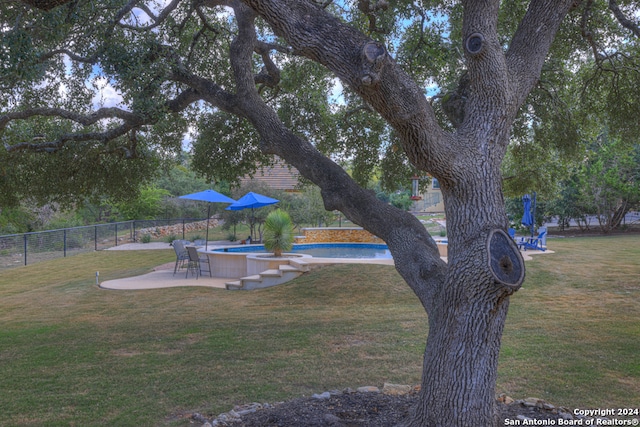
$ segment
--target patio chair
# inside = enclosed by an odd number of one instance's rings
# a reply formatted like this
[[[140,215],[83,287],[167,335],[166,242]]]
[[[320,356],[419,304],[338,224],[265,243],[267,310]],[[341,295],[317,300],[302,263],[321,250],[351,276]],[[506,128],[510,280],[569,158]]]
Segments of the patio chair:
[[[199,257],[199,262],[200,275],[207,272],[209,273],[210,277],[212,277],[212,273],[209,258],[206,254],[202,254],[198,253]]]
[[[518,247],[518,249],[522,249],[527,240],[526,238],[521,236],[517,237],[516,235],[516,231],[514,228],[510,228],[509,227],[508,232],[509,235],[516,244]]]
[[[188,255],[188,261],[186,277],[188,278],[189,272],[195,273],[196,277],[197,278],[202,275],[203,271],[208,272],[211,278],[212,274],[208,257],[207,255],[201,255],[197,252],[197,248],[193,246],[187,246],[186,248]]]
[[[526,252],[527,248],[528,249],[544,251],[547,249],[543,246],[543,238],[546,233],[546,231],[542,231],[538,236],[534,238],[534,237],[530,238],[529,240],[522,243],[522,246]]]
[[[176,261],[174,269],[174,276],[179,268],[182,268],[183,264],[190,258],[185,248],[185,244],[188,244],[189,242],[182,240],[175,240],[171,242],[176,254]]]
[[[184,249],[186,249],[188,257],[187,269],[185,278],[188,278],[190,272],[196,275],[196,279],[199,277],[200,273],[199,261],[199,257],[197,252],[197,248],[193,246],[188,246]]]

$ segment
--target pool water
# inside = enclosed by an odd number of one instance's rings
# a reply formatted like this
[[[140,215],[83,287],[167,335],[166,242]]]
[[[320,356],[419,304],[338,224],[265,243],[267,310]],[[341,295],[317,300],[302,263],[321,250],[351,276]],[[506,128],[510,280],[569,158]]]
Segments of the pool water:
[[[316,244],[295,244],[290,252],[305,254],[320,258],[338,258],[375,259],[392,259],[391,254],[386,245],[382,244],[365,244],[343,243],[318,243]],[[253,245],[249,246],[244,246],[221,249],[216,249],[216,251],[235,252],[266,252],[263,245]]]

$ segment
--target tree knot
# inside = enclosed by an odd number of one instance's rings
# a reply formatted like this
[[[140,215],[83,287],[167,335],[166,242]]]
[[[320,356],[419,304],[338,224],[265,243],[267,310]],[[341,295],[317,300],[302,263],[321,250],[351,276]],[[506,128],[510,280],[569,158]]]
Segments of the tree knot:
[[[363,67],[362,74],[362,83],[365,85],[372,85],[378,82],[380,78],[379,74],[383,66],[384,61],[387,56],[385,47],[381,44],[376,42],[370,41],[365,44],[362,50]]]
[[[510,236],[501,229],[495,229],[490,232],[487,241],[487,251],[488,255],[489,269],[494,278],[495,282],[500,286],[507,287],[511,292],[519,289],[524,279],[525,272],[523,259],[517,246]]]
[[[484,36],[480,33],[473,33],[467,37],[464,43],[464,48],[470,55],[475,56],[481,54],[484,49],[485,45],[485,40]]]

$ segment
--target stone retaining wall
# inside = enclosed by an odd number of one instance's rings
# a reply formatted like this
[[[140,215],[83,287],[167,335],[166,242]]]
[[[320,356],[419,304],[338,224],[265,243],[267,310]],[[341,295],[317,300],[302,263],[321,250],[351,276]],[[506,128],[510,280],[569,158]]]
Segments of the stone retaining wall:
[[[380,238],[359,227],[330,227],[326,228],[302,228],[302,236],[299,236],[296,241],[298,243],[328,243],[345,242],[368,243],[384,243]]]
[[[207,220],[202,221],[182,224],[182,223],[166,226],[152,227],[141,229],[136,232],[136,241],[140,240],[143,235],[150,235],[152,239],[157,239],[169,236],[175,236],[182,239],[183,232],[188,233],[207,229]],[[209,227],[214,228],[221,224],[223,221],[213,218],[209,219]]]

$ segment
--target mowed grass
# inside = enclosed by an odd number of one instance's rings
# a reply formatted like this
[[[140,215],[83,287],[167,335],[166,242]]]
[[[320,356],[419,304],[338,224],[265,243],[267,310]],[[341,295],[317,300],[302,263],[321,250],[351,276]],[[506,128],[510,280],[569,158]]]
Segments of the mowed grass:
[[[213,415],[230,410],[237,403],[278,401],[333,389],[390,383],[419,384],[428,320],[417,300],[392,267],[345,265],[322,268],[280,287],[248,292],[233,292],[195,287],[139,291],[106,291],[95,286],[95,272],[100,270],[100,280],[143,274],[154,266],[174,260],[173,251],[107,251],[80,255],[0,272],[0,425],[95,426],[105,425],[186,426],[191,412]],[[638,406],[640,393],[640,237],[549,239],[555,254],[541,255],[528,262],[526,285],[512,299],[502,347],[497,393],[505,392],[515,398],[535,396],[563,406],[593,408]]]
[[[236,292],[195,287],[140,291],[107,291],[95,287],[95,270],[100,270],[100,280],[143,273],[153,266],[175,259],[172,251],[104,251],[0,272],[0,425],[84,425],[188,425],[189,413],[216,414],[232,409],[234,405],[252,402],[273,402],[332,389],[391,381],[414,384],[418,382],[426,327],[426,315],[420,311],[417,301],[392,268],[343,266],[321,269],[280,287],[250,292]]]
[[[537,255],[527,262],[527,277],[523,287],[512,300],[503,339],[499,373],[498,390],[518,397],[535,396],[559,405],[586,408],[638,408],[640,401],[640,236],[634,236],[549,239],[547,244],[557,253],[548,255]]]

